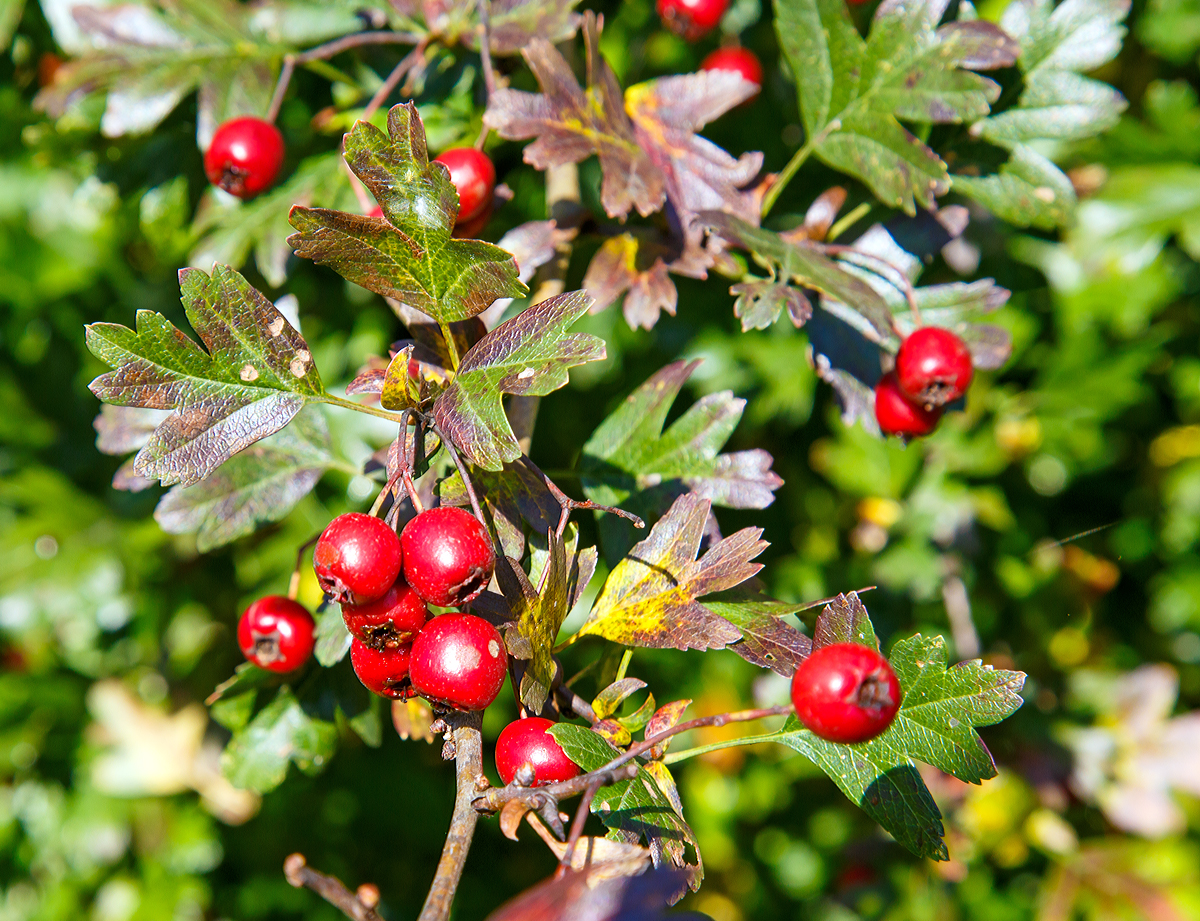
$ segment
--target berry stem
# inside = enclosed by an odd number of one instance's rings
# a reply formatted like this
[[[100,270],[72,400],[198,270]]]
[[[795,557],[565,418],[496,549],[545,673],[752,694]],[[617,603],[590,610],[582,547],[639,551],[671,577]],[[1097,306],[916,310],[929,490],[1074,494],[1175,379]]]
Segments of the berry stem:
[[[320,538],[323,532],[319,532],[299,546],[297,552],[295,565],[289,581],[289,586],[287,592],[287,597],[293,601],[297,598],[300,584],[302,564],[305,552],[314,545]]]
[[[427,47],[427,40],[423,39],[396,65],[369,101],[361,117],[363,121],[369,121],[374,114],[406,75],[417,65],[423,63],[425,51]]]
[[[441,440],[459,473],[467,493],[474,515],[481,523],[485,522],[482,509],[473,484],[466,466],[461,460],[451,441],[435,424],[433,430]]]
[[[268,122],[275,123],[277,119],[280,109],[295,68],[295,56],[289,54],[284,57],[280,74],[265,117]]]
[[[326,392],[320,396],[315,398],[317,401],[371,415],[397,423],[401,422],[402,414],[356,403],[350,400]]]
[[[353,921],[382,921],[381,916],[355,893],[351,891],[336,877],[319,872],[309,867],[304,856],[298,853],[293,853],[284,861],[284,874],[288,883],[297,888],[307,888],[315,892]],[[360,887],[360,892],[364,892],[365,887]]]
[[[561,876],[570,867],[577,844],[582,834],[593,799],[601,784],[593,781],[584,792],[576,811],[570,830],[565,851],[560,861],[556,876]]]
[[[481,36],[480,45],[480,55],[488,103],[492,98],[496,89],[496,73],[493,66],[490,53],[490,5],[489,0],[477,0],[477,6],[479,15]]]
[[[809,138],[803,146],[796,152],[783,169],[776,177],[764,196],[760,212],[762,219],[767,216],[788,184],[813,151],[831,132],[841,127],[840,119],[834,119],[825,126],[821,131]]]
[[[446,921],[461,877],[479,814],[472,804],[478,792],[477,781],[483,774],[481,732],[482,711],[461,712],[455,711],[443,717],[451,729],[455,750],[457,791],[453,815],[437,870],[418,921]]]
[[[671,765],[709,752],[721,750],[728,748],[757,744],[775,739],[776,733],[771,732],[712,743],[668,754],[663,759],[664,764]]]

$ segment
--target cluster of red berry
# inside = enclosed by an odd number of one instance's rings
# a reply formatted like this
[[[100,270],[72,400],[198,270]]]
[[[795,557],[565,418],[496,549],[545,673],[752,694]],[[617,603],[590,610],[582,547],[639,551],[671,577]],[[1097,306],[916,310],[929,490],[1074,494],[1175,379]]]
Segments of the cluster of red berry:
[[[242,199],[251,199],[274,184],[283,163],[285,150],[283,136],[275,125],[263,119],[248,116],[232,119],[219,126],[204,157],[205,173],[212,184]],[[482,151],[470,147],[448,149],[434,160],[446,166],[459,197],[455,234],[461,237],[476,237],[491,217],[496,179],[494,164]],[[382,217],[382,209],[375,207],[369,216]]]
[[[928,435],[935,429],[947,404],[962,397],[966,393],[973,376],[973,365],[968,347],[957,335],[943,328],[922,327],[904,339],[896,356],[894,369],[883,376],[875,387],[875,416],[884,435],[895,435],[906,438]]]

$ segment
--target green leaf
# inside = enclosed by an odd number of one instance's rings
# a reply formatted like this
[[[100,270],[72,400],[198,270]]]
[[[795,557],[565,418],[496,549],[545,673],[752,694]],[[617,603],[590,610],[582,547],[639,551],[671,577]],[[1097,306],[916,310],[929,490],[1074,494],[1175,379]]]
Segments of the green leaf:
[[[940,814],[914,765],[914,758],[976,785],[996,775],[994,761],[974,728],[995,724],[1020,708],[1024,673],[994,669],[975,659],[947,668],[948,657],[944,638],[915,636],[895,644],[890,660],[903,692],[902,704],[892,724],[878,737],[858,745],[842,745],[817,738],[792,717],[773,739],[800,752],[820,767],[845,793],[913,853],[939,860],[948,859]],[[813,648],[850,641],[876,649],[877,642],[867,611],[855,593],[835,599],[818,619]]]
[[[882,202],[913,214],[917,204],[927,208],[950,187],[946,164],[900,124],[900,119],[922,123],[955,123],[980,119],[999,96],[999,85],[968,71],[1011,65],[1016,55],[1016,44],[995,25],[981,21],[954,23],[936,29],[946,3],[887,0],[878,8],[870,34],[865,41],[858,32],[842,0],[784,0],[776,7],[776,26],[781,46],[796,79],[807,142],[822,161],[865,182]]]
[[[175,486],[159,501],[154,517],[165,531],[176,534],[198,531],[197,550],[206,552],[255,531],[259,526],[283,519],[312,488],[334,462],[328,429],[320,410],[310,407],[297,415],[290,426],[236,454],[201,482],[185,487]]]
[[[381,295],[397,299],[444,325],[478,315],[500,297],[517,297],[527,292],[511,254],[487,242],[451,238],[458,209],[458,195],[444,165],[429,160],[424,129],[414,104],[396,105],[389,113],[387,134],[368,122],[359,121],[344,139],[346,162],[380,204],[384,217],[376,218],[320,208],[293,207],[290,222],[300,232],[287,239],[298,255],[331,267],[347,279]]]
[[[340,606],[331,603],[324,610],[317,613],[316,620],[314,656],[320,665],[329,668],[343,660],[350,649],[352,638],[345,624]]]
[[[263,793],[273,790],[285,779],[289,763],[294,763],[305,773],[318,773],[325,765],[336,747],[337,731],[334,723],[311,717],[304,709],[289,687],[284,686],[270,704],[262,710],[241,730],[236,733],[224,751],[221,761],[222,773],[237,787]]]
[[[878,341],[886,341],[892,336],[891,315],[886,302],[875,289],[824,254],[817,246],[806,241],[790,241],[771,231],[756,227],[731,215],[706,210],[699,215],[703,223],[717,231],[723,238],[748,250],[771,269],[775,276],[805,288],[813,289],[853,309],[863,316],[874,330]]]
[[[118,324],[98,323],[86,327],[86,343],[93,354],[116,370],[97,377],[89,387],[97,397],[115,405],[175,410],[160,424],[134,461],[137,474],[158,479],[165,485],[197,483],[239,451],[284,427],[306,403],[324,392],[307,343],[276,308],[236,272],[226,266],[215,266],[211,277],[196,268],[179,271],[186,316],[208,350],[202,349],[160,314],[139,310],[136,332]]]
[[[452,384],[437,399],[432,410],[437,423],[472,463],[491,471],[500,471],[504,463],[516,461],[522,453],[502,407],[502,394],[544,396],[568,383],[568,367],[605,358],[604,341],[589,334],[567,334],[567,330],[587,312],[590,300],[582,291],[564,293],[528,308],[489,333],[464,356]]]
[[[1195,57],[1200,45],[1200,4],[1193,0],[1150,0],[1137,23],[1137,35],[1140,41],[1158,55],[1177,64],[1186,64]]]
[[[261,689],[279,685],[283,679],[281,675],[259,667],[250,662],[244,662],[236,667],[234,675],[218,686],[206,700],[214,720],[231,731],[237,731],[244,727],[252,715],[257,693]]]
[[[25,5],[25,0],[0,0],[0,47],[6,51],[10,48],[13,36],[20,22]]]
[[[633,778],[599,788],[590,808],[610,830],[609,838],[635,844],[644,836],[650,848],[656,867],[664,861],[689,871],[689,884],[695,890],[704,876],[696,838],[676,807],[678,798],[673,779],[664,764],[652,771],[649,765],[639,765],[639,772]],[[571,760],[585,771],[594,771],[622,753],[590,729],[561,721],[548,730]],[[695,851],[698,863],[694,866],[685,863],[685,848],[689,843]]]
[[[710,501],[688,493],[678,498],[667,513],[611,572],[578,636],[595,635],[629,646],[687,649],[720,649],[740,638],[738,630],[694,599],[700,596],[722,591],[748,580],[762,568],[750,561],[766,548],[759,528],[746,528],[713,545],[698,561],[696,557],[711,507]]]
[[[1074,210],[1076,197],[1069,178],[1050,160],[1026,145],[1015,145],[1009,159],[996,174],[980,177],[957,174],[953,175],[953,188],[983,205],[998,217],[1014,225],[1051,229],[1066,222]]]

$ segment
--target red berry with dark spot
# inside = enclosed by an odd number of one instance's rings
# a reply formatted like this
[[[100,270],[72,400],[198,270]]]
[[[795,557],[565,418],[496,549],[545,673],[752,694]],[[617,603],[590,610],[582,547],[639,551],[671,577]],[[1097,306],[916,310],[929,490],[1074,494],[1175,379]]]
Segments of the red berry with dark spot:
[[[446,166],[459,197],[459,208],[456,221],[461,224],[478,217],[491,205],[496,181],[496,173],[493,163],[487,155],[473,147],[449,149],[437,157],[436,161]]]
[[[375,694],[392,699],[406,699],[413,696],[409,680],[411,647],[409,643],[385,649],[374,649],[356,638],[351,641],[350,656],[352,666],[361,683]]]
[[[314,621],[309,611],[297,602],[283,596],[266,596],[250,604],[239,619],[237,634],[239,645],[247,660],[264,669],[281,673],[294,671],[307,662],[314,649]]]
[[[694,41],[717,26],[728,8],[730,0],[657,0],[656,8],[664,25],[688,39]]]
[[[881,378],[875,389],[875,415],[881,431],[886,435],[895,435],[905,438],[927,435],[935,429],[942,414],[942,408],[929,410],[911,401],[900,389],[894,372],[890,372]]]
[[[875,649],[854,643],[837,643],[814,650],[798,667],[792,679],[791,697],[798,718],[807,728],[822,739],[843,744],[853,744],[873,739],[889,727],[900,706],[902,697],[899,683],[888,661]]]
[[[216,131],[204,158],[205,172],[211,183],[242,199],[252,198],[269,187],[278,175],[284,159],[284,142],[281,134],[274,124],[255,117],[239,117],[223,123]]]
[[[555,725],[553,721],[538,717],[529,717],[512,722],[502,730],[496,744],[495,756],[497,769],[504,784],[510,784],[519,769],[528,764],[533,770],[533,787],[567,780],[580,774],[580,767],[572,762],[548,730]]]
[[[711,52],[701,63],[701,71],[719,71],[736,73],[744,79],[760,87],[763,81],[763,68],[757,56],[751,51],[743,47],[724,47]]]
[[[396,581],[401,569],[402,553],[400,541],[393,529],[380,519],[360,513],[347,513],[334,519],[319,538],[313,553],[314,569],[322,589],[340,603],[361,605],[382,598]]]
[[[375,649],[391,648],[411,642],[429,618],[429,612],[425,604],[401,576],[380,599],[362,604],[342,604],[343,619],[349,632],[357,639]]]
[[[442,607],[453,607],[465,604],[479,595],[491,580],[495,564],[495,552],[489,535],[482,523],[467,511],[456,507],[445,506],[421,512],[404,527],[400,538],[404,555],[404,575],[410,586],[427,602]]]
[[[900,389],[911,399],[928,408],[938,407],[962,397],[966,392],[972,380],[973,370],[971,355],[965,343],[951,331],[935,327],[925,327],[915,331],[903,341],[896,357],[895,371]]]
[[[483,710],[494,700],[503,685],[507,669],[507,657],[501,635],[488,621],[474,615],[449,613],[432,619],[413,641],[410,674],[414,690],[429,701],[461,710]]]

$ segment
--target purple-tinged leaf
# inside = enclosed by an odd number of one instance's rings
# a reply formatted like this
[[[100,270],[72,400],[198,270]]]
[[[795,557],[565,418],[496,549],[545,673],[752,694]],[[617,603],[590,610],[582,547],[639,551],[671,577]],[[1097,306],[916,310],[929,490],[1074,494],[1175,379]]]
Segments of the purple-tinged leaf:
[[[600,312],[624,294],[623,315],[631,328],[653,329],[662,311],[675,316],[677,304],[677,290],[670,278],[661,247],[645,246],[630,233],[608,239],[595,254],[584,277],[583,286],[594,299],[592,312]]]
[[[669,921],[670,917],[663,912],[685,890],[686,876],[683,871],[666,869],[641,872],[642,862],[616,861],[619,872],[614,872],[613,861],[598,860],[581,870],[572,870],[543,882],[512,899],[488,917],[485,921]]]
[[[648,739],[672,728],[679,723],[688,706],[693,702],[689,699],[684,699],[671,702],[662,706],[657,710],[646,724],[644,738]],[[659,742],[646,753],[650,759],[663,759],[674,737]]]
[[[803,292],[789,284],[761,279],[732,285],[729,292],[735,295],[734,313],[741,321],[742,330],[765,329],[774,324],[784,309],[795,327],[801,328],[812,316],[812,304]]]
[[[826,606],[816,622],[812,644],[813,650],[837,643],[856,643],[878,650],[879,644],[867,611],[856,592],[840,594]]]
[[[707,608],[723,617],[740,630],[743,641],[727,647],[751,663],[789,678],[813,648],[813,641],[782,618],[811,606],[802,603],[792,604],[764,598],[708,598],[702,602]]]
[[[387,134],[362,120],[344,137],[346,163],[379,201],[384,217],[376,218],[319,208],[294,207],[289,220],[299,232],[288,239],[299,255],[329,266],[349,280],[382,295],[403,302],[443,324],[475,317],[499,298],[522,296],[526,291],[511,255],[488,242],[452,239],[459,198],[443,164],[429,161],[424,128],[414,105],[396,105],[389,113]]]
[[[756,575],[762,565],[750,562],[766,548],[758,528],[746,528],[712,546],[700,559],[696,559],[711,503],[692,494],[679,497],[669,511],[611,572],[578,635],[598,635],[624,645],[685,649],[720,649],[740,638],[738,630],[696,601],[697,597],[733,587]]]
[[[270,302],[229,267],[215,266],[211,277],[197,269],[183,269],[180,278],[186,315],[207,348],[207,352],[159,314],[140,310],[135,331],[116,324],[101,323],[88,326],[85,339],[91,352],[115,369],[93,380],[91,391],[108,404],[173,410],[138,453],[134,469],[140,476],[158,478],[164,485],[197,483],[236,453],[285,426],[308,400],[321,396],[324,392],[307,344]]]
[[[437,398],[432,412],[439,426],[471,462],[492,472],[501,470],[505,462],[515,461],[522,453],[503,410],[502,393],[543,396],[567,384],[569,367],[605,357],[604,341],[588,334],[568,334],[567,330],[588,310],[589,298],[579,291],[562,294],[530,307],[490,332],[464,356],[452,384]]]
[[[119,456],[139,450],[149,441],[158,425],[171,415],[171,411],[103,404],[92,425],[97,432],[96,447],[102,453]]]

